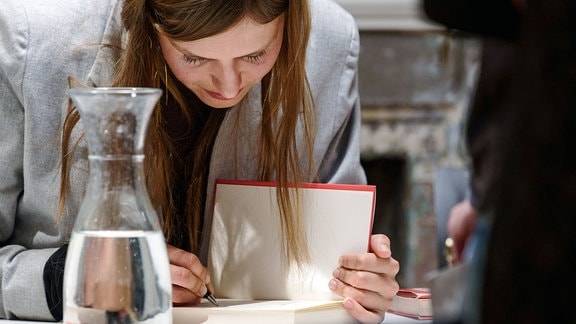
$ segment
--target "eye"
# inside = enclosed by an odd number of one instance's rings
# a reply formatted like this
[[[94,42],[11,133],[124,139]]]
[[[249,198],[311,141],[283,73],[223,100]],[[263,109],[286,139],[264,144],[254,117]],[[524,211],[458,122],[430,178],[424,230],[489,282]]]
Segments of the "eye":
[[[184,61],[188,63],[188,64],[197,65],[204,63],[206,60],[207,59],[196,57],[192,57],[185,55],[182,56],[182,57]]]
[[[246,56],[243,58],[247,61],[254,64],[259,64],[261,63],[263,58],[267,53],[265,50],[256,55]]]

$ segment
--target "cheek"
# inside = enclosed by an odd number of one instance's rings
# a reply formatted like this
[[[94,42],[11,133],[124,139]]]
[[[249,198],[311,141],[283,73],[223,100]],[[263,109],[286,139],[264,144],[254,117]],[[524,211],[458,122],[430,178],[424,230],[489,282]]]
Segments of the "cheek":
[[[261,80],[265,75],[269,73],[272,68],[274,64],[272,64],[274,63],[263,66],[258,66],[252,71],[252,75],[259,80]]]
[[[255,65],[250,63],[246,63],[246,65],[242,71],[242,77],[243,81],[247,84],[253,85],[261,81],[262,78],[270,72],[274,65],[274,61],[269,63],[264,63],[259,65]]]
[[[175,77],[182,83],[186,85],[188,84],[195,83],[202,81],[201,78],[202,75],[208,75],[205,73],[198,73],[197,69],[193,69],[187,64],[178,59],[171,59],[167,58],[166,60],[169,67]]]
[[[181,58],[178,53],[169,49],[166,49],[166,45],[161,43],[162,45],[161,49],[166,62],[172,73],[180,82],[184,83],[188,83],[190,78],[192,78],[195,74],[190,72],[190,66],[185,62]]]

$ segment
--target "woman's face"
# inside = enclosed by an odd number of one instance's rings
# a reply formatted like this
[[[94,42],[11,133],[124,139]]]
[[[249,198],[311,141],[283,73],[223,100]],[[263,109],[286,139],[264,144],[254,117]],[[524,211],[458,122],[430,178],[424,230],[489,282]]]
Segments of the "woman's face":
[[[166,61],[176,78],[195,94],[206,104],[215,108],[224,108],[234,106],[247,94],[254,84],[258,83],[272,68],[278,56],[282,44],[284,21],[284,14],[269,23],[265,24],[256,23],[249,19],[245,19],[236,26],[226,32],[194,41],[184,42],[175,41],[166,37],[159,32],[160,45]]]

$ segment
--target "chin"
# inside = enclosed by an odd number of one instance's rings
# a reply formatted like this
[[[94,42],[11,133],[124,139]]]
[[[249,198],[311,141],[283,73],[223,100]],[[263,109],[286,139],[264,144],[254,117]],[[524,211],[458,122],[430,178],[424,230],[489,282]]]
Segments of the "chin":
[[[204,97],[200,98],[205,104],[213,108],[220,109],[230,108],[238,104],[240,100],[239,99],[231,100],[220,100],[209,97],[208,98]]]
[[[215,109],[226,109],[234,107],[237,103],[220,102],[214,103],[216,102],[212,102],[208,103],[205,103],[209,106]]]

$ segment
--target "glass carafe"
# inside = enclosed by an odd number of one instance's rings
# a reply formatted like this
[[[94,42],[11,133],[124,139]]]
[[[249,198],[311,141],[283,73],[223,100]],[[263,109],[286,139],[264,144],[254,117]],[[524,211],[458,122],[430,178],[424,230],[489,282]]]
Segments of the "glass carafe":
[[[144,139],[151,113],[161,94],[161,90],[150,88],[75,88],[70,91],[70,95],[80,114],[89,151],[89,178],[85,196],[79,210],[71,237],[67,255],[64,278],[64,323],[172,323],[172,306],[170,274],[166,246],[157,215],[151,203],[146,187],[143,168],[144,155],[143,151]]]

